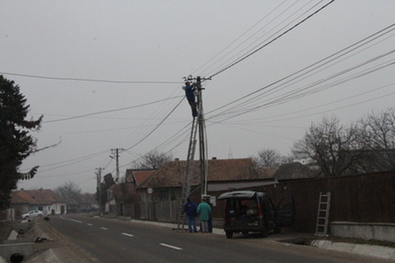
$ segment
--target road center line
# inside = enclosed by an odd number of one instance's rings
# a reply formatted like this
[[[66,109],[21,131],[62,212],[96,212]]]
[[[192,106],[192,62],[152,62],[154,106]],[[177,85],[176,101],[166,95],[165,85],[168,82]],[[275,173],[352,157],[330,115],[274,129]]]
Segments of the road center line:
[[[160,243],[160,245],[166,247],[177,250],[182,250],[182,248],[178,247],[177,247],[163,243]]]
[[[134,235],[126,233],[122,233],[122,235],[130,237],[134,237]]]
[[[90,223],[86,224],[89,226],[93,226],[94,225]]]
[[[102,227],[100,228],[103,230],[108,230],[108,228]]]
[[[78,223],[82,223],[82,221],[72,219],[66,218],[65,219],[62,215],[61,217],[62,219],[67,220]]]

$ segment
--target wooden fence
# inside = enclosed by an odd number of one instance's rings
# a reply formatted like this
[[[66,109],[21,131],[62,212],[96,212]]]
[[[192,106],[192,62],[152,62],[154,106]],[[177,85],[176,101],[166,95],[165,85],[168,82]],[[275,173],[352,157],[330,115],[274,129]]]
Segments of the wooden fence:
[[[316,224],[319,196],[320,192],[331,192],[332,197],[330,210],[329,221],[342,221],[372,223],[382,222],[383,223],[395,223],[395,171],[378,173],[348,176],[334,177],[293,181],[284,181],[272,187],[268,187],[266,192],[270,195],[275,202],[278,202],[282,196],[289,194],[293,194],[295,199],[296,213],[296,221],[293,228],[297,231],[309,232],[314,233]]]

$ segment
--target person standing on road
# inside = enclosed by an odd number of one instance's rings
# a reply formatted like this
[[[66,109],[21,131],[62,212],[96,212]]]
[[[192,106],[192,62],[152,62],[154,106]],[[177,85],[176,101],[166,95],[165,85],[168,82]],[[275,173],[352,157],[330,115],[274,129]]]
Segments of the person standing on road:
[[[184,212],[186,213],[188,221],[188,229],[191,234],[192,230],[196,233],[197,231],[196,224],[197,208],[195,202],[191,201],[190,198],[187,198],[187,202],[184,205]]]
[[[198,205],[197,209],[197,213],[201,222],[201,231],[204,233],[208,233],[208,221],[210,217],[211,212],[211,208],[204,198],[203,198],[202,202]]]

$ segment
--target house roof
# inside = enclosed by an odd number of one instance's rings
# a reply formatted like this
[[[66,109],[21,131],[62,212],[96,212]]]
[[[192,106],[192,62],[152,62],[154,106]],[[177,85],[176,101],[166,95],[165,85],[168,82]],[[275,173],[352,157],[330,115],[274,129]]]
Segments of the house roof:
[[[284,164],[280,166],[273,176],[275,178],[279,180],[284,179],[291,179],[306,178],[310,178],[314,177],[314,172],[312,171],[307,167],[298,162],[294,162],[292,163]]]
[[[36,200],[32,199],[26,192],[22,191],[13,191],[11,194],[11,203],[14,204],[37,204]]]
[[[156,170],[150,169],[127,169],[125,175],[127,184],[133,182],[129,180],[131,180],[138,186],[141,184],[153,174]],[[128,179],[131,178],[133,179]]]
[[[240,180],[245,179],[259,179],[260,177],[251,158],[247,158],[243,159],[214,159],[208,160],[208,180],[213,181]],[[186,172],[186,167],[187,161],[174,160],[164,163],[162,166],[140,185],[140,188],[161,187],[178,187],[182,185],[183,179]],[[200,172],[199,161],[192,161],[191,164],[193,175],[191,182],[192,185],[196,185],[200,184]]]
[[[41,189],[37,190],[29,190],[17,191],[13,192],[13,196],[14,194],[17,196],[15,200],[19,200],[19,198],[23,198],[24,200],[28,201],[29,204],[37,204],[44,205],[58,203],[66,203],[66,201],[62,198],[56,194],[50,189]]]
[[[267,186],[276,184],[279,182],[274,178],[261,178],[263,179],[245,180],[221,181],[209,181],[208,184],[208,191],[210,192],[225,191],[230,191],[236,189],[256,189],[260,188],[262,189]]]

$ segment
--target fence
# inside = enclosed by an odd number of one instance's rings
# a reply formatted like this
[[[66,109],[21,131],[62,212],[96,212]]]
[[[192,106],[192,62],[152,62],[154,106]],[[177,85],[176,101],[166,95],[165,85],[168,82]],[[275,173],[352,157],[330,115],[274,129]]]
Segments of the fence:
[[[367,223],[395,223],[395,211],[393,203],[395,199],[395,171],[386,172],[358,175],[335,177],[294,180],[283,181],[276,185],[266,187],[266,191],[276,205],[282,197],[291,194],[294,196],[296,212],[296,221],[291,230],[311,233],[315,233],[319,196],[320,192],[331,192],[331,203],[329,221],[343,221]],[[168,222],[177,222],[177,216],[179,200],[173,200],[171,201],[155,201],[139,202],[135,207],[136,212],[134,218],[157,221]],[[224,209],[224,202],[218,201],[213,211],[213,218],[221,223]],[[191,198],[196,201],[200,200],[200,194],[198,193]],[[222,192],[211,192],[210,195],[218,197]]]
[[[177,220],[177,215],[179,203],[179,201],[175,200],[171,200],[173,201],[153,201],[141,202],[140,205],[140,218],[146,220],[154,221],[169,222],[176,222]]]
[[[272,197],[275,202],[279,202],[282,196],[289,194],[293,194],[295,199],[296,213],[296,221],[294,226],[294,230],[313,233],[315,229],[320,191],[332,193],[329,221],[342,221],[371,223],[375,222],[388,223],[395,223],[395,211],[394,207],[395,193],[395,171],[370,174],[312,179],[282,182],[275,186],[267,188],[267,193]]]

